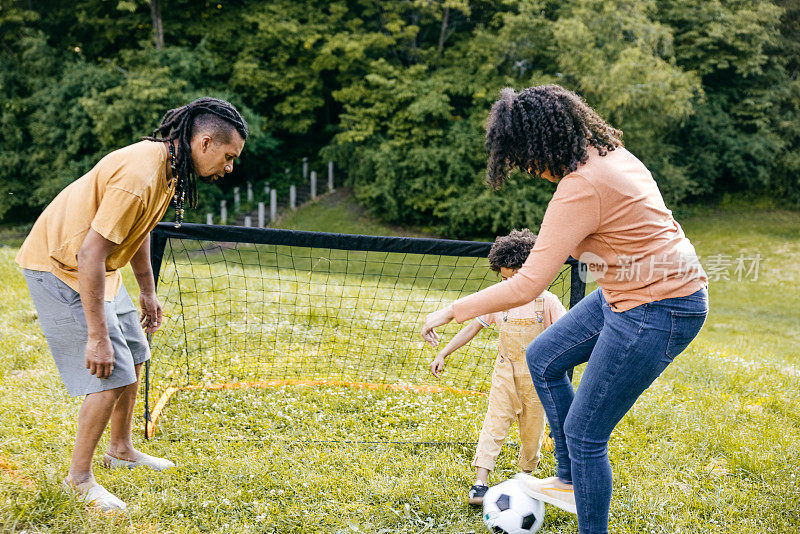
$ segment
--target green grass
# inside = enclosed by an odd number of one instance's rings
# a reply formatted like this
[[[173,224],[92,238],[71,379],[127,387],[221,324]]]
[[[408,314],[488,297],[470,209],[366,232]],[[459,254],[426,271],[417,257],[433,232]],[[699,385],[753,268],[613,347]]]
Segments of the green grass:
[[[474,449],[468,445],[369,444],[370,437],[392,441],[431,435],[442,441],[474,441],[485,409],[485,398],[472,396],[302,387],[179,392],[166,408],[156,438],[146,443],[137,434],[135,443],[149,453],[168,455],[179,467],[158,476],[144,471],[96,471],[99,481],[131,504],[130,513],[114,520],[88,510],[57,490],[67,464],[80,402],[65,397],[22,280],[13,263],[14,249],[0,249],[0,375],[0,454],[34,482],[33,489],[0,470],[0,531],[64,532],[484,532],[479,514],[463,502],[473,474],[469,466]],[[611,515],[611,532],[790,533],[800,531],[800,488],[795,471],[800,461],[800,388],[796,371],[799,351],[796,283],[800,278],[800,214],[739,208],[723,212],[708,210],[679,218],[702,258],[716,254],[763,254],[758,281],[720,281],[711,283],[711,315],[701,335],[642,396],[611,437],[609,450],[615,478]],[[549,507],[542,533],[577,533],[575,517]],[[332,219],[354,219],[344,200],[303,229],[334,229]],[[516,446],[504,447],[492,483],[514,474]],[[408,349],[424,363],[433,355],[412,339]],[[549,476],[555,470],[552,455],[546,453],[539,474]],[[392,233],[358,229],[359,223],[349,223],[351,233]],[[313,207],[296,215],[314,220]],[[125,281],[135,294],[129,270]]]
[[[295,211],[286,211],[271,227],[277,228],[325,232],[357,234],[365,235],[414,236],[422,237],[427,236],[421,231],[399,227],[388,226],[374,218],[355,202],[348,188],[340,188],[333,193],[322,196]]]
[[[761,255],[757,282],[749,275],[740,282],[731,269],[730,280],[711,281],[709,286],[711,304],[709,320],[701,335],[703,339],[725,346],[733,354],[750,359],[771,360],[795,365],[800,364],[800,298],[800,213],[785,211],[755,211],[744,208],[733,208],[723,211],[705,210],[682,221],[703,262],[714,256],[734,259],[742,255],[750,259]]]

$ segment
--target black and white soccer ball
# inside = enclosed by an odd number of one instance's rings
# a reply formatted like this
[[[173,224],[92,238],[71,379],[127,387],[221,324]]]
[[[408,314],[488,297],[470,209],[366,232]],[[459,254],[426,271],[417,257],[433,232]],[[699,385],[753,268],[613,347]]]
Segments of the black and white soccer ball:
[[[519,481],[510,479],[488,489],[483,500],[483,520],[488,529],[498,533],[513,534],[532,534],[539,530],[543,522],[545,514],[544,503],[527,495],[523,490]]]

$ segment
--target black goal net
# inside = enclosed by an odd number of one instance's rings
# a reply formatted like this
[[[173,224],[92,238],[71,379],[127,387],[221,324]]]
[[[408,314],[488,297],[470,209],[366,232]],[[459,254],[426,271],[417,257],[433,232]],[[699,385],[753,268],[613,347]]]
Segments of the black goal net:
[[[457,395],[480,395],[489,390],[492,365],[497,353],[495,330],[486,328],[469,344],[448,357],[445,374],[438,380],[429,374],[429,363],[437,353],[423,342],[419,334],[425,315],[460,297],[496,283],[499,276],[490,270],[486,257],[492,243],[399,237],[386,237],[188,224],[176,229],[171,223],[160,223],[151,235],[151,252],[159,299],[164,309],[164,323],[151,340],[152,358],[146,368],[144,384],[147,435],[153,434],[156,421],[175,392],[202,392],[202,402],[213,404],[213,391],[261,388],[268,395],[285,395],[288,388],[359,389],[362,406],[380,400],[364,401],[365,395],[381,399],[391,391],[404,398],[420,394]],[[582,299],[585,289],[574,260],[570,259],[548,289],[568,307]],[[197,427],[205,415],[215,420],[225,416],[209,415],[197,400],[183,404],[180,410],[201,410],[192,416]],[[430,434],[414,430],[401,434],[415,442],[435,441]],[[442,329],[444,344],[461,326],[454,323]],[[242,434],[223,425],[218,432]],[[271,405],[262,398],[258,406]]]

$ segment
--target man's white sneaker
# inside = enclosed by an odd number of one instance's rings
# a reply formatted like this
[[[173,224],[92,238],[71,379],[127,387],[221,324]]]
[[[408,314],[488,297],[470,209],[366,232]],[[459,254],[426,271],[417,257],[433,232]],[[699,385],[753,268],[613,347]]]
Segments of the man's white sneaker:
[[[117,458],[105,453],[103,460],[103,465],[107,468],[115,469],[116,468],[128,468],[130,469],[143,466],[148,467],[156,471],[161,471],[176,466],[173,462],[164,458],[160,458],[141,453],[139,458],[135,461],[130,461]]]
[[[550,504],[568,512],[573,514],[577,513],[572,485],[565,484],[556,477],[551,477],[543,479],[539,479],[524,473],[518,473],[514,478],[520,482],[525,493],[533,498]]]
[[[76,495],[79,500],[84,502],[95,508],[104,511],[109,511],[114,512],[125,511],[127,507],[126,503],[95,482],[87,488],[80,488],[74,485],[69,478],[63,481],[63,486],[65,490]]]

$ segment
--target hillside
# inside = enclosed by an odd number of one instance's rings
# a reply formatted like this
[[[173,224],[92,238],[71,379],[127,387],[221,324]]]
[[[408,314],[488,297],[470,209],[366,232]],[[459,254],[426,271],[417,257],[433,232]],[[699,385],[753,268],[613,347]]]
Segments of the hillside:
[[[323,195],[314,200],[301,206],[295,211],[285,211],[271,227],[285,229],[370,235],[427,237],[436,237],[431,234],[418,230],[388,225],[370,214],[353,199],[351,190],[346,188],[340,188],[331,193]]]

